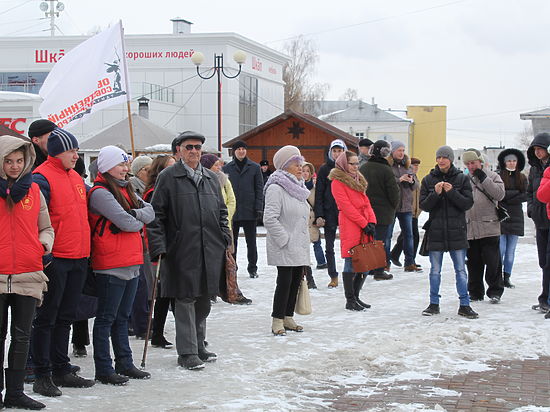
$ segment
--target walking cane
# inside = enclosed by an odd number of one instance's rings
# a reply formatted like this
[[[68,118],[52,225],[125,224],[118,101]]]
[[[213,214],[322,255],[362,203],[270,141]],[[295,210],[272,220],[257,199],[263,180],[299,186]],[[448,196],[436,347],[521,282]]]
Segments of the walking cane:
[[[151,306],[150,307],[148,315],[147,328],[145,337],[144,349],[141,364],[141,368],[145,368],[145,365],[147,353],[149,337],[151,330],[152,317],[156,296],[157,285],[159,278],[160,270],[162,255],[160,255],[158,261],[157,266],[156,273],[153,285]]]

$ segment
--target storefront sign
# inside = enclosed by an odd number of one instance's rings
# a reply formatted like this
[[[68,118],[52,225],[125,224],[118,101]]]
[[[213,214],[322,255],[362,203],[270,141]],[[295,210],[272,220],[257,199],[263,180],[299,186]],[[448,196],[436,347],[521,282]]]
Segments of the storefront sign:
[[[0,125],[2,125],[18,133],[23,134],[24,132],[24,127],[23,125],[23,129],[19,129],[17,125],[21,124],[25,125],[27,119],[25,118],[0,118]]]

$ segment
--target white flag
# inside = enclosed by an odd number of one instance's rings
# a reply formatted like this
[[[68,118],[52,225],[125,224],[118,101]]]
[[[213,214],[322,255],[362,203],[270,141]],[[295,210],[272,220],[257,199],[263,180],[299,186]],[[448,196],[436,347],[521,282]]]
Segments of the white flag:
[[[129,97],[126,61],[125,57],[122,32],[122,24],[120,20],[116,25],[90,38],[71,50],[53,66],[38,94],[44,99],[39,109],[41,116],[55,123],[60,127],[69,128],[89,118],[92,113],[113,105],[125,102]]]

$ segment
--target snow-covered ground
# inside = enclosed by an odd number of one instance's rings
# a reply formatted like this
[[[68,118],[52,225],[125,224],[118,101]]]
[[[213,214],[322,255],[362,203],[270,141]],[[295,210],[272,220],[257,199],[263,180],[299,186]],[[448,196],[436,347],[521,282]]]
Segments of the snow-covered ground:
[[[208,322],[209,350],[217,352],[219,359],[200,371],[187,371],[177,366],[176,349],[149,348],[147,369],[153,375],[149,381],[132,381],[124,387],[97,385],[90,389],[63,389],[63,396],[59,398],[36,397],[48,405],[50,410],[114,410],[125,411],[234,410],[267,411],[324,409],[328,406],[326,396],[330,388],[373,382],[386,382],[488,369],[488,361],[511,359],[535,358],[550,354],[550,319],[531,309],[540,291],[540,277],[532,225],[528,219],[527,235],[518,245],[513,281],[515,289],[506,289],[501,304],[493,305],[485,301],[471,304],[481,317],[475,321],[457,316],[458,303],[451,260],[445,255],[441,295],[441,315],[432,317],[422,317],[421,312],[428,304],[428,259],[420,256],[418,261],[424,268],[424,274],[405,273],[401,268],[393,270],[394,280],[376,282],[370,277],[365,284],[361,297],[373,307],[363,312],[351,312],[344,309],[343,286],[329,290],[326,271],[313,270],[319,289],[311,291],[313,315],[295,317],[304,327],[304,333],[289,333],[284,337],[275,337],[270,333],[272,296],[275,284],[276,269],[266,265],[265,238],[259,236],[259,279],[250,279],[246,273],[244,238],[240,239],[238,262],[240,266],[239,284],[246,296],[253,299],[252,306],[233,306],[220,301],[213,306]],[[72,360],[82,367],[82,376],[94,378],[92,348],[88,347],[90,357]],[[135,364],[139,366],[144,342],[131,338]],[[167,323],[167,338],[174,343],[174,323],[170,313]],[[416,410],[419,406],[411,405],[397,410]],[[372,389],[353,393],[368,396]],[[33,389],[27,384],[26,389],[30,395]],[[338,269],[343,267],[342,261],[338,258]]]

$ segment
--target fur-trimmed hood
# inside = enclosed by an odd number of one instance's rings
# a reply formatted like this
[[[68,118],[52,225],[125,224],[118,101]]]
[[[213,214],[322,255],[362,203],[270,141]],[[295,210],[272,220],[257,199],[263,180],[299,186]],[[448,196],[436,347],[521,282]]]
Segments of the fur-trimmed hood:
[[[506,166],[504,160],[507,155],[512,154],[516,156],[518,160],[517,165],[517,171],[520,172],[524,169],[526,160],[525,156],[520,150],[512,148],[508,148],[499,153],[498,158],[498,165],[501,170],[506,170]]]
[[[411,161],[408,155],[405,154],[403,159],[402,162],[403,162],[403,166],[407,169],[411,166]],[[396,161],[393,157],[393,156],[389,155],[386,159],[389,165],[392,167]]]
[[[352,189],[362,193],[366,193],[367,184],[366,180],[362,174],[358,172],[359,182],[355,181],[352,177],[343,171],[334,167],[329,174],[328,179],[332,181],[333,180],[337,180],[346,185]]]

